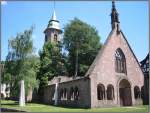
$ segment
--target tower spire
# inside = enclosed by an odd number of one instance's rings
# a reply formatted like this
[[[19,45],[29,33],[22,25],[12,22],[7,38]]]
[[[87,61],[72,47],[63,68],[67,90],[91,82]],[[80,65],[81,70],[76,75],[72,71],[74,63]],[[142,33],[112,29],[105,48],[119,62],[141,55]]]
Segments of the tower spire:
[[[52,20],[57,21],[55,9],[55,0],[54,1],[54,6],[53,13],[51,19]]]
[[[116,9],[115,4],[115,0],[112,0],[112,8],[111,17],[111,21],[112,29],[118,28],[117,29],[119,32],[119,22],[120,24],[118,16],[119,15]]]
[[[55,11],[54,9],[53,14],[51,20],[57,20]]]
[[[44,32],[45,34],[45,42],[49,41],[50,39],[51,42],[55,42],[56,43],[60,41],[60,36],[62,32],[61,27],[60,29],[60,24],[56,17],[55,8],[55,0],[54,1],[54,8],[52,16],[49,22],[47,27]]]

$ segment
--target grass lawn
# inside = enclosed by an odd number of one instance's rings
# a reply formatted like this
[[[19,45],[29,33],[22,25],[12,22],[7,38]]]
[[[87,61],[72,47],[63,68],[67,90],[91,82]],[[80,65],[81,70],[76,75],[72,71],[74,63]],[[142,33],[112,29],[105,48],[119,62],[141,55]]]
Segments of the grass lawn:
[[[148,106],[141,106],[125,107],[120,107],[104,108],[95,108],[89,109],[73,108],[67,108],[59,107],[48,105],[33,103],[26,103],[26,106],[24,107],[19,107],[18,103],[14,102],[16,101],[6,100],[1,100],[1,107],[3,108],[7,108],[20,110],[30,112],[147,112],[149,111]]]

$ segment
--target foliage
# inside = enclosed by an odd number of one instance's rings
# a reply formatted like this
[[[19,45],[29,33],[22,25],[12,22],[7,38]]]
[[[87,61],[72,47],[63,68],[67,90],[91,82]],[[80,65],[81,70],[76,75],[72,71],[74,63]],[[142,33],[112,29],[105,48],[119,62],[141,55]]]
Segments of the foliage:
[[[25,32],[23,33],[18,33],[16,37],[9,40],[9,52],[6,59],[5,64],[4,71],[4,75],[2,78],[3,82],[8,84],[9,82],[10,86],[10,90],[11,96],[19,96],[19,81],[21,80],[25,80],[25,85],[26,91],[25,89],[26,96],[27,94],[30,86],[30,88],[33,88],[38,87],[38,82],[36,79],[36,73],[38,69],[38,58],[36,58],[33,54],[33,46],[32,37],[33,27],[31,27],[31,29],[23,31]]]
[[[23,71],[22,72],[24,77],[23,78],[25,81],[25,87],[26,95],[27,95],[29,90],[32,89],[38,89],[39,82],[40,81],[36,80],[37,73],[39,68],[39,64],[40,62],[39,58],[35,56],[30,56],[32,57],[27,58],[22,67],[23,67]]]
[[[48,80],[50,80],[55,76],[60,76],[60,75],[62,76],[66,74],[66,69],[64,65],[64,61],[61,53],[61,44],[59,43],[53,43],[49,41],[47,43],[46,41],[43,47],[43,50],[39,52],[40,56],[40,67],[39,72],[37,78],[38,79],[40,80],[40,87],[39,91],[41,89],[48,84]],[[41,94],[42,96],[42,91]]]
[[[83,76],[88,69],[91,64],[93,61],[97,53],[101,46],[100,42],[100,38],[98,34],[98,33],[95,28],[80,20],[76,18],[75,19],[70,22],[70,23],[65,26],[64,33],[64,37],[63,44],[65,49],[69,52],[68,57],[67,63],[69,68],[68,69],[69,74],[71,74],[71,76],[75,74],[76,59],[77,55],[78,55],[78,74],[79,76]],[[77,53],[78,51],[78,54]]]

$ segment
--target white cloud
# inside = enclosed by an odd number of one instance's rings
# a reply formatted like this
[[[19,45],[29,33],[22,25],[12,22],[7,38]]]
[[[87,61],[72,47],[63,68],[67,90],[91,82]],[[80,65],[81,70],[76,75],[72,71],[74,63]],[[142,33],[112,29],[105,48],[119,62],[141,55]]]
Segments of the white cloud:
[[[7,1],[1,1],[1,5],[7,5]]]

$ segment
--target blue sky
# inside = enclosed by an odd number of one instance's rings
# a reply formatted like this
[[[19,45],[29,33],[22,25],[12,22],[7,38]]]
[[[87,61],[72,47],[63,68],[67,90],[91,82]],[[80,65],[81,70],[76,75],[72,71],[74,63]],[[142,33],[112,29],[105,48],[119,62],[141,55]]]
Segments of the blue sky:
[[[2,41],[2,60],[5,60],[6,57],[8,52],[8,41],[11,37],[15,37],[18,32],[22,32],[26,29],[30,29],[31,25],[35,24],[35,29],[33,35],[33,40],[34,46],[36,49],[36,54],[38,54],[38,51],[41,50],[44,43],[44,34],[43,32],[47,26],[48,22],[50,19],[52,15],[54,7],[54,2],[52,1],[10,1],[8,2],[3,4],[2,7],[1,17],[2,19],[2,23],[1,27],[2,31],[1,37],[2,37],[1,43]],[[149,18],[148,11],[148,2],[144,1],[134,2],[128,1],[117,1],[116,4],[116,8],[119,14],[120,25],[122,30],[124,33],[135,54],[139,61],[140,61],[144,58],[145,58],[148,52],[149,40],[149,23],[148,16]],[[57,18],[60,22],[61,28],[63,29],[66,24],[75,17],[76,17],[89,24],[93,26],[98,30],[99,34],[101,37],[101,42],[104,43],[108,35],[111,30],[111,23],[110,25],[111,20],[110,16],[111,10],[111,1],[56,1],[55,9],[57,17]]]

